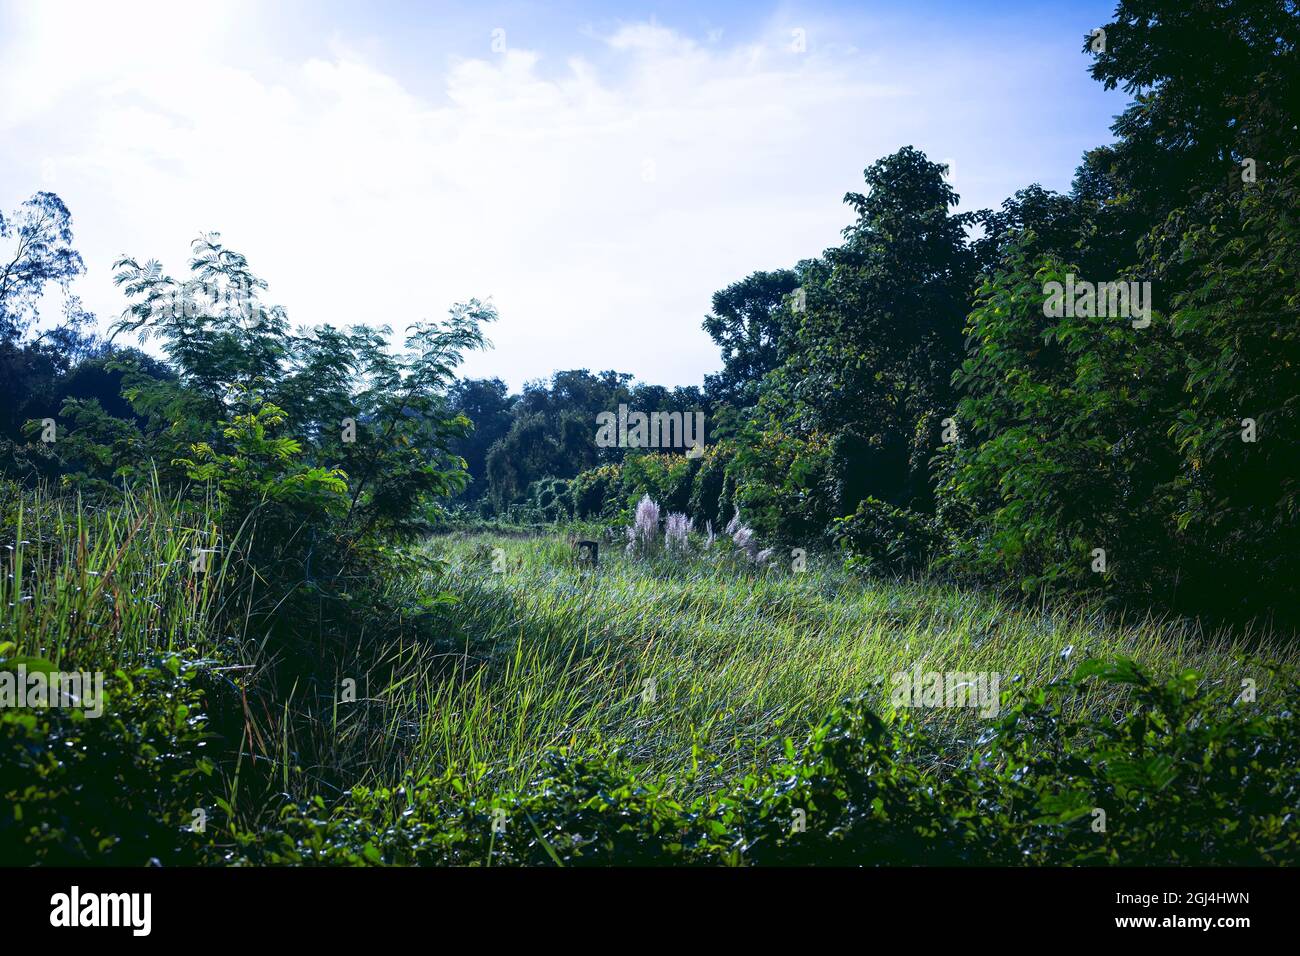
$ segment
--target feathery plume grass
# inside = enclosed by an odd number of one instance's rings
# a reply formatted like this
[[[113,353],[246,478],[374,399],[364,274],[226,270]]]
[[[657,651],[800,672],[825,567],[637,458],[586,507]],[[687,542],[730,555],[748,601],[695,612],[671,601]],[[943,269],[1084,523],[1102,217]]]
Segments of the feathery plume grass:
[[[693,521],[682,513],[669,513],[665,520],[665,543],[669,552],[684,553],[689,550],[689,535],[693,528]]]
[[[629,543],[627,550],[629,554],[639,553],[645,555],[653,553],[659,545],[660,506],[647,493],[637,505],[633,524],[627,530]]]

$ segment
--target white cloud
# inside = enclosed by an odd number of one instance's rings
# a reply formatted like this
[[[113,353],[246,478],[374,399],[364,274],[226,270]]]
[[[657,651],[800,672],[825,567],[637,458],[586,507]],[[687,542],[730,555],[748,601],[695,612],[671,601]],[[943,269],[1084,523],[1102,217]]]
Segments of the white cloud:
[[[0,162],[0,181],[21,184],[21,193],[0,198],[9,207],[37,188],[52,188],[70,204],[90,271],[80,290],[88,306],[111,318],[123,305],[108,276],[112,256],[124,251],[181,268],[190,238],[216,228],[271,282],[271,295],[298,322],[403,324],[438,315],[459,298],[492,296],[503,317],[490,334],[499,347],[468,366],[476,374],[500,374],[515,384],[558,367],[615,368],[668,384],[697,382],[718,360],[699,324],[713,291],[755,269],[790,265],[834,242],[848,215],[838,200],[859,183],[862,166],[910,140],[898,132],[915,119],[916,100],[899,71],[840,46],[828,54],[811,28],[807,53],[791,52],[789,25],[775,22],[757,41],[702,44],[657,24],[626,24],[607,36],[599,63],[510,46],[506,52],[430,65],[442,97],[417,96],[401,78],[337,42],[294,59],[258,30],[256,6],[209,6],[178,20],[171,3],[124,9],[120,4],[81,7],[75,17],[53,3],[10,10],[10,40],[0,65],[0,137],[10,144]]]

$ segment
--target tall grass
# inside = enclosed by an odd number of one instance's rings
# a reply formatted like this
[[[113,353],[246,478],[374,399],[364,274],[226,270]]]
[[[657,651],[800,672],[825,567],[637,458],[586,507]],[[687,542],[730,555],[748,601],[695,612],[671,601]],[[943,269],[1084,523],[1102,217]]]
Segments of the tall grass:
[[[785,736],[799,737],[843,697],[865,693],[886,708],[891,675],[919,664],[926,671],[983,671],[999,674],[1004,691],[1016,679],[1036,683],[1066,674],[1081,658],[1128,656],[1158,671],[1195,667],[1214,680],[1266,679],[1266,675],[1243,671],[1238,656],[1250,650],[1293,661],[1296,652],[1265,636],[1224,632],[1207,635],[1188,622],[1150,618],[1114,622],[1087,608],[1026,607],[960,588],[908,581],[866,582],[828,560],[812,557],[804,574],[724,559],[662,557],[652,562],[610,552],[595,571],[580,569],[560,537],[524,539],[471,535],[437,538],[426,547],[451,563],[451,586],[462,601],[444,617],[435,659],[423,657],[421,680],[406,684],[390,701],[420,728],[405,768],[420,773],[482,765],[484,785],[518,785],[537,769],[547,746],[615,746],[642,771],[670,779],[707,766],[691,785],[701,787],[765,763],[780,753]],[[979,731],[980,717],[968,709],[931,709],[917,715],[955,750]],[[1088,702],[1094,709],[1123,707],[1122,691]]]
[[[23,491],[13,484],[0,483],[0,541],[0,640],[6,657],[40,657],[62,669],[111,667],[142,655],[190,648],[211,649],[214,637],[209,628],[224,594],[227,563],[222,556],[219,533],[207,507],[184,506],[154,486],[92,503],[43,490]]]

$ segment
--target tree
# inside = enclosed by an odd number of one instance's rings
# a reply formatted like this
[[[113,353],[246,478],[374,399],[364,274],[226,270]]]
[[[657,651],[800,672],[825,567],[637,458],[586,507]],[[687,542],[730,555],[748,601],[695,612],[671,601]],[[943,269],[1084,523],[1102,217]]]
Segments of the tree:
[[[500,512],[525,498],[532,483],[545,478],[569,478],[602,462],[622,460],[622,449],[601,449],[596,443],[597,415],[632,401],[631,374],[607,371],[595,375],[586,369],[556,371],[549,380],[526,382],[519,398],[512,404],[509,430],[486,452],[485,467],[492,505]]]
[[[26,476],[53,476],[59,463],[51,448],[42,442],[23,445],[23,427],[28,420],[54,418],[62,400],[61,383],[80,360],[102,354],[104,350],[91,331],[95,317],[83,309],[78,298],[69,294],[69,282],[84,272],[83,260],[73,247],[71,214],[54,193],[38,192],[8,217],[0,212],[0,473]],[[43,298],[51,285],[63,288],[63,321],[36,334]]]
[[[1108,89],[1121,87],[1134,98],[1112,127],[1119,140],[1109,156],[1113,173],[1152,224],[1210,189],[1241,188],[1242,161],[1253,160],[1259,178],[1279,174],[1283,160],[1300,151],[1300,130],[1294,106],[1300,99],[1300,7],[1292,0],[1121,0],[1105,30],[1104,49],[1097,50],[1090,74]],[[1096,40],[1091,36],[1084,39],[1084,49],[1092,51]]]
[[[466,460],[470,480],[462,496],[472,499],[482,498],[488,491],[486,464],[488,452],[494,444],[505,436],[511,425],[510,409],[514,399],[509,395],[507,385],[499,378],[486,379],[461,379],[454,383],[449,392],[450,410],[473,422],[473,430],[466,437],[455,439],[451,444],[451,451]]]
[[[1068,312],[1049,318],[1044,307],[1047,283],[1060,282],[1079,267],[1052,256],[1027,253],[1038,245],[1032,233],[1008,250],[997,273],[981,286],[967,329],[972,347],[956,378],[964,393],[956,412],[960,441],[948,448],[951,466],[938,498],[960,566],[1017,584],[1025,591],[1103,587],[1130,595],[1160,587],[1180,557],[1168,530],[1169,494],[1176,455],[1167,433],[1179,381],[1177,357],[1167,324],[1153,319],[1150,327],[1137,329],[1125,318]],[[1105,564],[1097,564],[1097,550],[1105,551]]]
[[[713,294],[711,313],[705,318],[703,326],[722,352],[723,370],[705,377],[705,389],[711,399],[743,407],[755,405],[765,375],[784,364],[798,316],[790,311],[790,298],[800,286],[801,280],[798,270],[779,270],[774,272],[757,272]]]
[[[1279,173],[1233,196],[1209,195],[1189,210],[1171,217],[1153,236],[1150,250],[1156,282],[1170,272],[1182,285],[1170,304],[1170,326],[1182,360],[1183,378],[1176,408],[1164,421],[1179,452],[1172,520],[1178,534],[1195,543],[1196,556],[1181,569],[1184,594],[1222,614],[1294,609],[1300,578],[1300,337],[1300,305],[1294,291],[1300,287],[1300,158],[1299,154],[1283,164]]]
[[[730,473],[735,481],[735,499],[759,533],[807,541],[836,518],[856,512],[861,501],[875,497],[896,507],[932,511],[934,478],[929,463],[938,445],[942,421],[956,406],[950,379],[963,353],[962,327],[978,262],[965,236],[976,216],[951,212],[959,199],[947,183],[944,166],[929,161],[921,152],[907,146],[864,170],[868,191],[844,196],[858,217],[844,232],[845,243],[798,267],[802,293],[797,303],[787,301],[777,327],[789,323],[782,366],[767,372]]]
[[[846,243],[825,253],[823,266],[814,275],[798,335],[800,351],[809,377],[798,386],[801,400],[824,430],[834,431],[878,421],[910,440],[914,424],[927,412],[951,407],[952,391],[950,378],[963,353],[962,327],[973,284],[975,260],[964,233],[975,221],[975,214],[950,212],[959,200],[945,178],[945,168],[911,147],[905,147],[865,170],[868,193],[844,196],[859,218],[844,231]]]
[[[0,340],[20,339],[38,320],[40,301],[49,283],[66,287],[70,281],[84,272],[84,262],[73,246],[71,214],[58,196],[49,192],[38,192],[7,218],[0,212],[0,236],[10,247],[8,252],[0,253]],[[84,321],[84,314],[77,311],[77,318]]]
[[[291,334],[285,310],[260,301],[267,284],[252,272],[246,259],[211,234],[196,239],[187,278],[174,279],[155,261],[119,260],[116,280],[132,299],[114,329],[160,340],[176,376],[162,379],[128,371],[124,394],[145,424],[133,438],[120,421],[107,421],[84,404],[71,409],[82,424],[68,447],[80,450],[87,461],[112,464],[115,477],[131,477],[133,468],[154,463],[173,479],[208,475],[201,463],[228,462],[241,454],[235,439],[258,427],[284,430],[305,474],[345,475],[347,486],[338,532],[352,538],[409,536],[426,527],[436,500],[459,491],[466,479],[462,462],[449,445],[468,431],[469,421],[451,410],[446,393],[466,351],[486,346],[481,326],[495,319],[495,309],[476,300],[454,306],[443,323],[417,322],[408,328],[403,350],[391,348],[389,328],[313,326]],[[239,508],[256,506],[241,497]]]

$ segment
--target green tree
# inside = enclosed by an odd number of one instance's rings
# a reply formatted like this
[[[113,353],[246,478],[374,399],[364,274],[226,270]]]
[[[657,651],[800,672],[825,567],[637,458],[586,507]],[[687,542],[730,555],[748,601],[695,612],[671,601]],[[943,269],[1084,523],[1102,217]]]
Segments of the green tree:
[[[69,292],[69,283],[85,272],[82,258],[73,246],[72,217],[62,200],[53,193],[39,191],[8,216],[0,211],[0,474],[30,477],[54,475],[59,464],[53,448],[42,442],[23,443],[23,427],[29,419],[55,418],[62,399],[64,382],[79,362],[100,355],[104,349],[92,332],[94,316],[82,309],[80,300]],[[41,307],[51,286],[63,289],[63,321],[41,328]]]
[[[1300,7],[1292,0],[1231,0],[1224,2],[1173,0],[1121,0],[1105,30],[1104,49],[1097,51],[1090,73],[1108,89],[1121,87],[1134,98],[1112,127],[1119,140],[1110,153],[1110,170],[1153,224],[1169,211],[1195,200],[1208,189],[1241,188],[1242,160],[1253,159],[1259,178],[1278,175],[1286,158],[1300,151],[1300,130],[1295,111],[1300,95]],[[1083,48],[1091,52],[1097,41],[1089,35]]]
[[[962,326],[979,261],[965,234],[976,221],[974,214],[952,212],[959,199],[946,181],[944,168],[907,146],[864,170],[868,191],[844,197],[858,217],[844,232],[844,243],[799,266],[801,296],[785,300],[777,326],[788,323],[793,332],[783,342],[784,362],[764,375],[759,398],[730,469],[741,511],[758,532],[806,543],[826,529],[832,519],[854,513],[868,497],[924,513],[932,511],[934,481],[930,461],[938,445],[943,421],[956,407],[951,377],[963,354]]]
[[[510,411],[513,400],[505,383],[499,378],[486,379],[462,379],[455,382],[449,392],[450,407],[453,412],[469,419],[474,428],[467,436],[452,441],[451,450],[466,461],[469,481],[463,496],[472,500],[482,498],[488,492],[486,463],[488,452],[494,444],[505,436],[511,425]]]
[[[1221,612],[1236,614],[1294,607],[1300,576],[1300,386],[1300,228],[1300,155],[1285,162],[1280,172],[1231,197],[1211,194],[1193,208],[1172,217],[1154,236],[1150,246],[1156,282],[1169,273],[1185,281],[1170,305],[1170,326],[1182,360],[1184,376],[1176,410],[1167,422],[1180,456],[1174,517],[1179,533],[1197,543],[1197,556],[1184,570],[1184,594],[1212,598]]]
[[[798,270],[779,270],[774,272],[757,272],[713,294],[711,313],[704,320],[703,327],[722,352],[723,369],[719,372],[705,377],[705,388],[712,400],[728,402],[741,408],[756,404],[761,384],[766,375],[784,363],[791,345],[797,317],[790,307],[790,299],[800,287],[801,279]]]
[[[215,233],[196,240],[187,278],[174,279],[155,261],[119,260],[116,279],[131,301],[113,330],[160,341],[175,376],[162,378],[145,374],[139,366],[126,372],[124,394],[145,426],[104,415],[85,402],[67,408],[79,423],[68,449],[123,478],[154,462],[165,478],[188,479],[244,457],[233,436],[244,435],[263,407],[276,410],[263,424],[286,430],[303,473],[346,477],[345,506],[340,514],[341,532],[357,540],[373,533],[388,538],[409,536],[426,527],[438,500],[464,487],[464,462],[450,450],[450,441],[467,433],[469,420],[451,411],[446,394],[466,351],[487,346],[481,326],[496,319],[493,307],[475,300],[454,306],[445,322],[420,322],[408,327],[402,350],[391,347],[389,328],[315,326],[291,332],[284,309],[260,301],[266,283],[252,272],[244,256],[225,247]]]
[[[1169,403],[1178,390],[1178,368],[1168,324],[1155,319],[1148,328],[1136,329],[1124,318],[1067,314],[1057,318],[1045,315],[1046,283],[1061,282],[1078,267],[1050,256],[1030,256],[1013,246],[1000,271],[981,286],[967,329],[973,347],[956,378],[964,393],[955,416],[961,440],[950,449],[952,468],[940,492],[941,514],[956,535],[956,555],[963,566],[1014,581],[1024,589],[1102,587],[1133,591],[1159,584],[1177,557],[1167,531],[1168,493],[1175,457],[1168,434]],[[1098,549],[1105,551],[1105,565],[1095,565]]]

